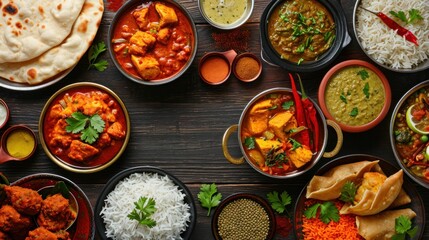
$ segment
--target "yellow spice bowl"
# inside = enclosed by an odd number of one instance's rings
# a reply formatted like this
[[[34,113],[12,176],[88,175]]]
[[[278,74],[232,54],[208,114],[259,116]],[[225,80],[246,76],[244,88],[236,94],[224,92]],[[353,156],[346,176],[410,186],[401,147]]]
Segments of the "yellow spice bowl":
[[[20,161],[25,160],[31,157],[35,152],[37,148],[37,141],[36,136],[32,129],[24,125],[13,125],[5,131],[1,138],[0,159],[0,164],[9,161]]]

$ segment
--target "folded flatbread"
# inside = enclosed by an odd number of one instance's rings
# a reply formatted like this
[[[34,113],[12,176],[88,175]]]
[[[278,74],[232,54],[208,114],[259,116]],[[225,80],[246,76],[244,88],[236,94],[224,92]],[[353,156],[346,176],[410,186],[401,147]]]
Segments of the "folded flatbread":
[[[104,8],[103,1],[101,0],[86,0],[83,6],[82,10],[75,23],[69,36],[59,45],[49,50],[38,57],[25,62],[15,63],[0,63],[0,76],[14,82],[25,83],[32,85],[38,84],[74,66],[84,54],[92,43],[100,24]]]
[[[369,216],[356,216],[356,224],[358,229],[358,233],[367,240],[386,240],[391,239],[395,232],[395,219],[402,215],[412,219],[416,216],[415,212],[409,208],[404,209],[384,211],[375,215]]]
[[[364,173],[369,171],[378,164],[378,161],[361,161],[359,162],[345,164],[335,167],[330,170],[322,176],[314,176],[311,180],[307,187],[306,198],[311,198],[326,201],[335,199],[339,197],[341,193],[341,189],[347,181],[353,181],[357,179],[362,177]]]
[[[38,56],[49,49],[61,43],[70,33],[73,25],[80,13],[85,0],[2,0],[0,5],[2,10],[2,14],[0,18],[0,63],[9,62],[20,62],[29,60]]]

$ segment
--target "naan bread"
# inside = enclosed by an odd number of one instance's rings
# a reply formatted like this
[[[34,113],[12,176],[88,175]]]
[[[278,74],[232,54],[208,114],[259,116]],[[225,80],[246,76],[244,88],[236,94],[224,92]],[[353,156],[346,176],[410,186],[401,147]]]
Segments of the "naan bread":
[[[370,171],[374,166],[378,165],[378,161],[363,161],[341,165],[333,168],[326,173],[322,176],[314,176],[311,180],[307,187],[306,197],[307,199],[311,198],[325,201],[330,200],[336,199],[340,196],[343,185],[348,181],[353,181],[357,179],[362,177],[364,173]]]
[[[377,191],[373,191],[369,189],[366,189],[362,197],[358,202],[353,205],[346,203],[340,211],[340,214],[354,214],[359,216],[363,216],[376,214],[384,210],[390,206],[395,200],[398,196],[402,188],[403,180],[403,171],[399,170],[398,172],[388,177],[382,184]]]
[[[409,218],[409,219],[413,219],[416,215],[414,211],[409,208],[405,209],[384,211],[378,214],[370,216],[356,216],[356,224],[358,229],[358,233],[367,240],[390,240],[395,233],[395,219],[403,215]]]
[[[20,62],[29,60],[38,56],[49,49],[61,43],[69,35],[73,25],[80,13],[85,0],[0,0],[0,5],[2,10],[2,14],[0,18],[0,63],[9,62]]]
[[[80,59],[92,43],[100,24],[104,8],[103,1],[101,0],[86,0],[79,16],[73,26],[71,34],[67,37],[63,43],[49,50],[38,57],[22,63],[0,63],[0,76],[14,82],[27,83],[31,85],[38,84],[74,66]]]

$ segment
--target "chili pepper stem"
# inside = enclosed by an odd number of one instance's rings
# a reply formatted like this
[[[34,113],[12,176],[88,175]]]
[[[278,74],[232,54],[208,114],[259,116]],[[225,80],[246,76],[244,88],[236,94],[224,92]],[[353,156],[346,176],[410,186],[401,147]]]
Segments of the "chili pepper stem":
[[[308,97],[305,91],[303,86],[302,81],[299,74],[297,74],[301,90],[302,99],[304,100],[305,99]]]

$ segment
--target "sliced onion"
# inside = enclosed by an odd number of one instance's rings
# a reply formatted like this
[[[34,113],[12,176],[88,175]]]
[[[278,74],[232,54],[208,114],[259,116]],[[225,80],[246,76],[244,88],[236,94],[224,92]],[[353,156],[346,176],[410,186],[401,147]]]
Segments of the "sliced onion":
[[[119,43],[123,43],[127,42],[127,40],[123,38],[115,38],[117,39],[112,39],[112,43],[116,43],[114,44]]]
[[[130,63],[125,63],[124,66],[125,68],[129,69],[133,68],[133,65]]]

